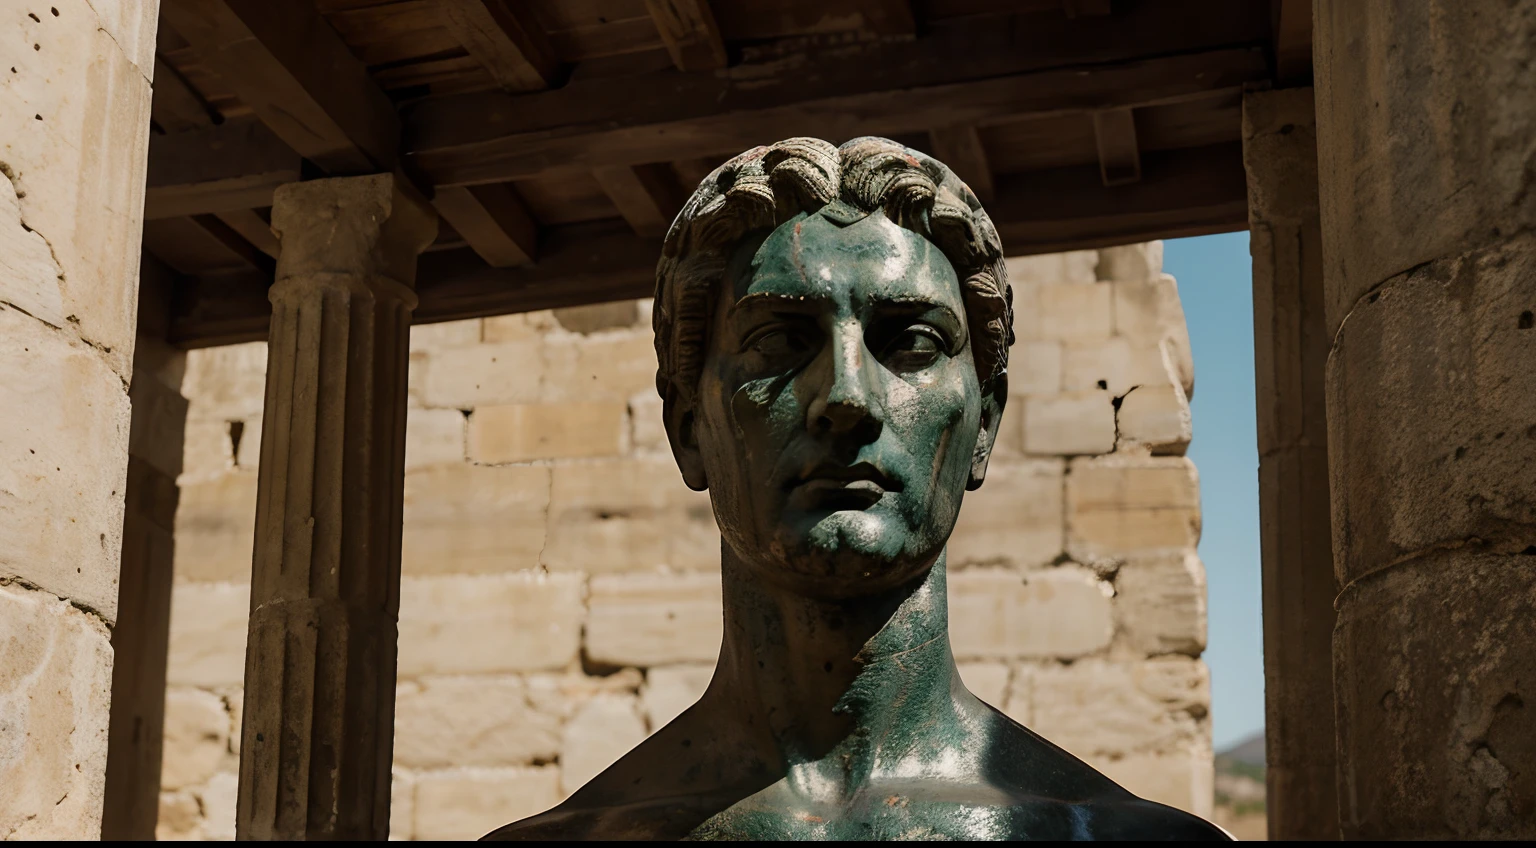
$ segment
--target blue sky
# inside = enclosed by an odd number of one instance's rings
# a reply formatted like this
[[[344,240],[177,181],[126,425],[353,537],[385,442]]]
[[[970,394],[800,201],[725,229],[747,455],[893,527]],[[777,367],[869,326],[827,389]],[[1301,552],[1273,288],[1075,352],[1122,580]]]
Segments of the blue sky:
[[[1165,241],[1164,271],[1176,277],[1191,339],[1196,386],[1192,400],[1193,439],[1188,452],[1200,472],[1204,532],[1198,549],[1207,571],[1209,591],[1209,639],[1205,658],[1211,670],[1213,741],[1218,751],[1264,727],[1260,565],[1254,377],[1251,269],[1246,232]]]

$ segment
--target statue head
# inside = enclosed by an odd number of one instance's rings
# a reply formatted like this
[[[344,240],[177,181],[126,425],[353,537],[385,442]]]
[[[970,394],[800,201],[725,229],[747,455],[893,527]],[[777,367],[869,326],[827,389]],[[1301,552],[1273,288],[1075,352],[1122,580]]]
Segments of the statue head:
[[[658,271],[654,321],[665,422],[673,453],[689,487],[709,491],[722,538],[755,579],[817,597],[846,598],[891,589],[921,575],[937,560],[954,526],[965,490],[981,486],[1007,395],[1006,366],[1012,320],[1000,240],[972,192],[939,161],[883,138],[859,138],[838,147],[817,139],[797,138],[744,152],[715,170],[693,194],[667,235]]]

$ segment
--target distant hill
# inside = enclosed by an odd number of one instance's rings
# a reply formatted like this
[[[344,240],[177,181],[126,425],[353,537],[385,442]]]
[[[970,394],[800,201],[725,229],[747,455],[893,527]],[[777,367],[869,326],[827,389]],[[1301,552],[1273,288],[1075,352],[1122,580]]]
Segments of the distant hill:
[[[1234,744],[1225,750],[1216,754],[1218,763],[1223,759],[1249,766],[1255,766],[1261,769],[1265,766],[1265,733],[1261,730]]]
[[[1259,732],[1216,754],[1215,759],[1215,791],[1217,805],[1230,807],[1240,813],[1257,813],[1265,808],[1265,748],[1263,731]]]

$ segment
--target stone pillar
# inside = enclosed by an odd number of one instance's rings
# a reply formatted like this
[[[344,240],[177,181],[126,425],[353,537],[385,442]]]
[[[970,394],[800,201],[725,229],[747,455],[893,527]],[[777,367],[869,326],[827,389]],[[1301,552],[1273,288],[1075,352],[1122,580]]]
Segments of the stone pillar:
[[[1270,839],[1338,839],[1332,649],[1336,590],[1331,543],[1324,381],[1330,339],[1325,320],[1313,92],[1312,88],[1245,93],[1243,107],[1244,160],[1247,173],[1253,284],[1266,710],[1267,817]]]
[[[37,4],[6,3],[0,21],[0,123],[0,353],[0,839],[97,839],[101,832],[112,674],[110,630],[118,618],[118,581],[128,450],[136,297],[158,2],[94,4],[85,0],[52,0]]]
[[[130,395],[132,412],[129,440],[118,607],[120,620],[110,636],[114,659],[102,834],[103,839],[154,840],[159,801],[174,545],[174,530],[188,405],[180,390],[187,356],[164,341],[169,322],[173,273],[147,255],[141,260],[139,318]]]
[[[1527,0],[1318,0],[1315,25],[1318,150],[1327,315],[1332,347],[1326,372],[1334,555],[1340,586],[1334,643],[1341,827],[1345,838],[1536,838],[1536,443],[1536,73],[1536,4]]]
[[[246,660],[237,828],[240,839],[383,839],[388,832],[399,596],[408,342],[416,258],[437,232],[435,214],[401,180],[386,174],[318,180],[281,187],[275,197],[271,224],[282,242],[275,281],[260,455],[250,618]]]

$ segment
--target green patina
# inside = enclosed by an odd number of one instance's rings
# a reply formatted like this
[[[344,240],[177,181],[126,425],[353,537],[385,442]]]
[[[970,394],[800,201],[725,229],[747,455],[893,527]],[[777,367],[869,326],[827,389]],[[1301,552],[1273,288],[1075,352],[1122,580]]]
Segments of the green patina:
[[[1193,816],[1136,798],[1088,766],[977,699],[960,683],[949,643],[944,551],[967,489],[981,485],[1007,393],[1001,368],[978,373],[962,275],[937,244],[879,210],[850,215],[847,205],[835,202],[744,233],[725,255],[703,338],[696,392],[668,394],[666,424],[683,477],[692,488],[709,490],[722,536],[725,636],[715,676],[701,700],[554,810],[497,831],[491,838],[895,839],[1104,838],[1222,839],[1221,831]]]

